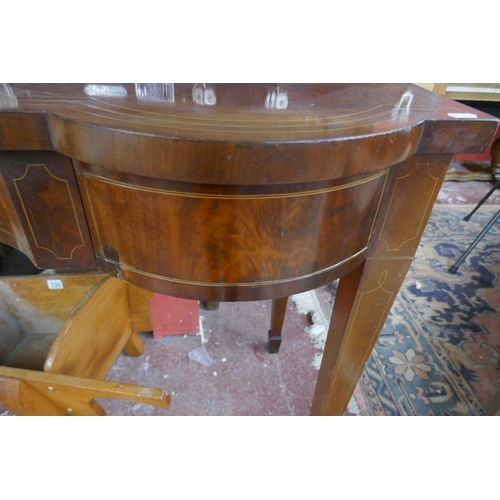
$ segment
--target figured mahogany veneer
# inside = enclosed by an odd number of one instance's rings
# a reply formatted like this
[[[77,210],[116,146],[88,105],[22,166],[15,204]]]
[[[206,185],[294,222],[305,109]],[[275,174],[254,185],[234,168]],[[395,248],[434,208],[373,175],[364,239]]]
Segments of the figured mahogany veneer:
[[[84,174],[83,165],[77,164],[78,175],[99,264],[102,268],[118,270],[125,279],[158,292],[206,300],[250,300],[271,298],[301,291],[305,279],[318,284],[330,281],[331,273],[358,263],[366,251],[380,204],[382,189],[387,179],[384,172],[343,184],[308,186],[288,185],[288,190],[257,194],[259,190],[255,188],[243,189],[221,186],[216,193],[201,189],[199,185],[172,186],[164,181],[156,181],[152,187],[137,177],[124,182]]]
[[[274,299],[269,349],[278,350],[287,296],[314,288],[341,278],[311,413],[337,415],[343,412],[408,269],[453,154],[485,151],[499,125],[496,119],[412,85],[240,84],[175,85],[174,97],[160,93],[147,100],[135,85],[11,85],[7,109],[0,110],[0,240],[18,247],[40,267],[86,267],[93,266],[147,290],[206,301]]]

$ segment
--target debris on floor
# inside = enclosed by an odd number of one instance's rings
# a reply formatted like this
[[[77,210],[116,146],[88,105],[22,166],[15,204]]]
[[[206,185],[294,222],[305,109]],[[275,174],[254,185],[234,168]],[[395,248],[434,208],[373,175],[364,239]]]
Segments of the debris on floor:
[[[196,348],[189,352],[188,355],[189,359],[205,366],[211,366],[213,361],[206,349],[204,344],[201,346]]]
[[[293,295],[291,298],[295,305],[297,311],[302,314],[307,314],[310,319],[311,325],[305,328],[305,331],[309,336],[316,347],[322,351],[315,354],[312,364],[316,370],[319,370],[322,358],[322,354],[326,341],[329,323],[329,319],[325,318],[318,301],[314,292],[309,291],[302,293]]]

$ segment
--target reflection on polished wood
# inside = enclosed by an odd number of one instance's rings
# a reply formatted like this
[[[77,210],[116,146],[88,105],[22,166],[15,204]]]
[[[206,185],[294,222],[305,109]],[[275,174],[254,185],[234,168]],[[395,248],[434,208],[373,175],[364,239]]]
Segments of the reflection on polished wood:
[[[96,85],[10,85],[10,94],[0,101],[9,103],[0,113],[0,241],[19,247],[39,267],[88,267],[92,265],[142,289],[210,302],[274,299],[270,350],[278,348],[287,297],[341,278],[311,413],[331,416],[342,414],[408,269],[453,154],[484,152],[499,125],[496,119],[413,85],[281,84],[176,84],[173,89],[162,84],[135,87],[128,84]]]

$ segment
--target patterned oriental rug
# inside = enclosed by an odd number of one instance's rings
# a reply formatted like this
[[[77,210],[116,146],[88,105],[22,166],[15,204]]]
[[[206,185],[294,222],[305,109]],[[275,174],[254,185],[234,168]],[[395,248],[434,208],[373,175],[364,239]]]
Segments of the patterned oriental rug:
[[[436,205],[426,228],[417,254],[363,373],[349,407],[349,414],[367,415],[482,415],[500,387],[500,221],[493,226],[454,275],[448,272],[449,267],[457,260],[500,207],[483,205],[468,223],[462,220],[473,206]],[[330,317],[337,283],[316,290],[307,298],[314,307],[309,307],[314,321],[309,332],[319,350],[315,364],[319,366],[327,325],[325,319]]]

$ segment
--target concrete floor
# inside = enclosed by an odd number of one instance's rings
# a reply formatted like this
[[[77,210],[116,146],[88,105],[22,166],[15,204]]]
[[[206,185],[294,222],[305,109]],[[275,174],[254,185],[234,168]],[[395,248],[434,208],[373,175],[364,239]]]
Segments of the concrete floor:
[[[311,365],[316,351],[304,329],[308,324],[306,316],[297,313],[293,302],[289,300],[284,327],[284,340],[279,354],[268,354],[266,347],[271,310],[271,301],[232,303],[221,303],[219,309],[214,311],[201,310],[206,343],[202,344],[201,335],[170,336],[154,339],[151,334],[142,334],[147,349],[143,356],[136,358],[121,355],[109,374],[108,379],[163,388],[172,395],[172,405],[166,410],[118,401],[106,401],[101,404],[109,414],[126,415],[308,415],[318,372]],[[198,348],[204,349],[211,364],[207,366],[191,359],[188,354]]]

